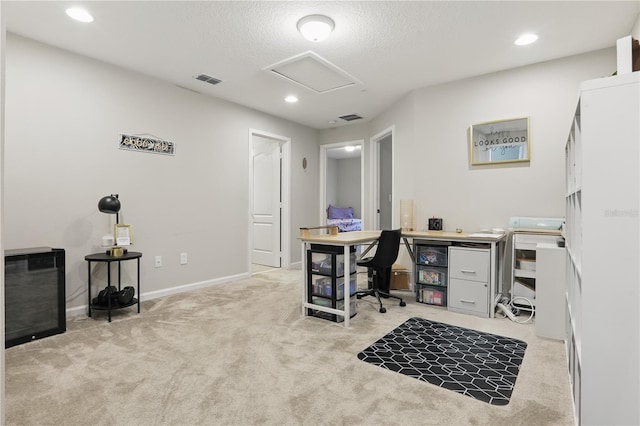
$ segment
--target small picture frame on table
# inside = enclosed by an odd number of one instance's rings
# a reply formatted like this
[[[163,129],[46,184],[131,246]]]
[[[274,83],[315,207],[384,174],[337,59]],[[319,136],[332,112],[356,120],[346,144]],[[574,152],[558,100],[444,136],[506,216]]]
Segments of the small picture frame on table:
[[[133,243],[132,226],[125,224],[115,224],[114,227],[114,232],[115,244],[118,246],[128,246]]]

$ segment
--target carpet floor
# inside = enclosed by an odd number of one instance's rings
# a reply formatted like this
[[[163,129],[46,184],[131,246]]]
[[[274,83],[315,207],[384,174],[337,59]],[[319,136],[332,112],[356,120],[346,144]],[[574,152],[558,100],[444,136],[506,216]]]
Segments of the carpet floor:
[[[133,309],[117,311],[109,324],[105,315],[69,319],[66,333],[6,349],[6,425],[408,425],[573,425],[573,416],[563,342],[537,338],[532,324],[520,325],[505,319],[486,319],[449,312],[445,309],[417,303],[406,293],[406,308],[386,299],[387,314],[380,314],[373,298],[360,299],[349,329],[325,320],[301,316],[301,270],[272,270],[238,281],[143,302],[140,315]],[[374,368],[356,357],[359,352],[413,316],[523,340],[528,345],[509,405],[496,406],[381,368]]]

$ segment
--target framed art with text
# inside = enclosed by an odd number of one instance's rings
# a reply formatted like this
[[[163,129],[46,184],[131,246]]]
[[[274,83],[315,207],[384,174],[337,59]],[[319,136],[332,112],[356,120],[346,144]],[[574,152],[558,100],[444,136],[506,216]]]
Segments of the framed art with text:
[[[509,119],[485,122],[471,125],[469,131],[470,153],[470,161],[471,165],[476,165],[530,161],[529,117],[521,117]]]

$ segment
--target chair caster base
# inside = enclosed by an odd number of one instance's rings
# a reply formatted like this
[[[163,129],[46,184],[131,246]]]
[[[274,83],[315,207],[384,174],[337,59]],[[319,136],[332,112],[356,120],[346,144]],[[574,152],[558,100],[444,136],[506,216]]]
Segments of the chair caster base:
[[[403,300],[401,302],[400,300],[399,306],[403,307],[407,305],[406,304]]]
[[[381,313],[386,313],[386,309],[385,307],[381,307],[379,311]]]

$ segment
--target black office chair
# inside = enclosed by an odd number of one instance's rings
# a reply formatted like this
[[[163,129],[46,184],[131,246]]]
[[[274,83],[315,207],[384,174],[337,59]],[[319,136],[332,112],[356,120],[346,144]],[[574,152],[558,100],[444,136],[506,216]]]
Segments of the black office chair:
[[[365,296],[375,296],[380,306],[379,312],[385,313],[386,309],[382,304],[380,297],[392,298],[400,300],[399,306],[407,306],[402,298],[389,294],[392,266],[398,257],[401,235],[401,230],[383,230],[378,241],[376,253],[373,257],[364,259],[357,262],[357,266],[364,266],[368,268],[368,279],[369,281],[367,290],[362,290],[355,292],[357,299],[360,299]]]

